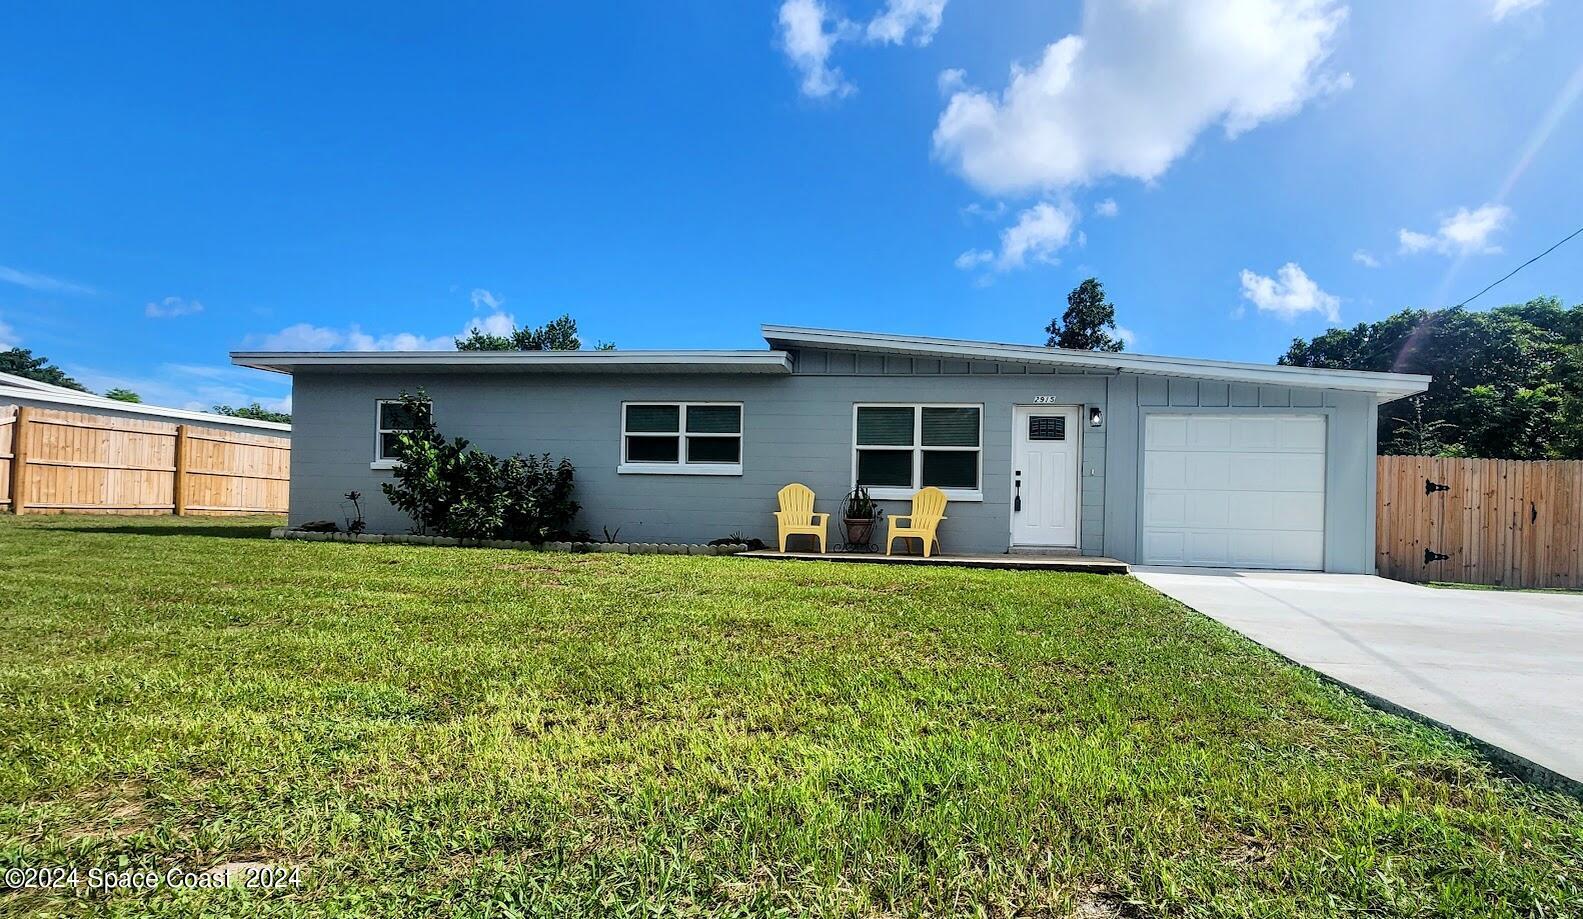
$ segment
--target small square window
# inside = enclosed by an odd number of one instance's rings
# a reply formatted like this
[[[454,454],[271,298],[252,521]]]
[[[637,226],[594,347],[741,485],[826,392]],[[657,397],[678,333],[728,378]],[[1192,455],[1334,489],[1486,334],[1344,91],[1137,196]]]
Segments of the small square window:
[[[389,463],[397,460],[397,446],[401,433],[421,428],[426,419],[420,414],[430,412],[432,403],[426,402],[405,402],[401,400],[379,400],[376,404],[376,462]]]

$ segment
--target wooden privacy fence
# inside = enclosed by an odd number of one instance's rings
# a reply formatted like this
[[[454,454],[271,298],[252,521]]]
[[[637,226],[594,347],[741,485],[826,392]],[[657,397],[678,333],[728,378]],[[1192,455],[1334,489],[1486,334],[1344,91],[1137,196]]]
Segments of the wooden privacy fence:
[[[1377,518],[1377,563],[1380,575],[1406,581],[1441,581],[1516,587],[1583,587],[1583,538],[1583,461],[1524,461],[1381,455],[1378,461]]]
[[[291,441],[285,438],[188,425],[19,406],[0,406],[0,504],[14,513],[197,514],[284,513],[287,509]]]

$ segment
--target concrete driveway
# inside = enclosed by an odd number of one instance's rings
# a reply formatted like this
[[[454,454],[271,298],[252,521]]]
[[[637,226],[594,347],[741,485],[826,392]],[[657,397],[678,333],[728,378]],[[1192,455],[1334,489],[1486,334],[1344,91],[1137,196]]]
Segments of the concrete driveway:
[[[1571,779],[1583,783],[1583,595],[1427,588],[1370,576],[1288,572],[1139,567],[1133,571],[1145,583],[1287,657],[1352,686],[1440,722]]]

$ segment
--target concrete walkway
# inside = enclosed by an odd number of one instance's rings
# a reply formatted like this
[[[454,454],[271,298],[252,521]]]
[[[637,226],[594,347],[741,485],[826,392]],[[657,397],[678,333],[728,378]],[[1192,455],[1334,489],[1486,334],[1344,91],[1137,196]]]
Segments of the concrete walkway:
[[[1289,658],[1347,684],[1442,723],[1576,782],[1583,782],[1583,595],[1428,588],[1370,576],[1285,572],[1136,567],[1133,573],[1147,584]]]

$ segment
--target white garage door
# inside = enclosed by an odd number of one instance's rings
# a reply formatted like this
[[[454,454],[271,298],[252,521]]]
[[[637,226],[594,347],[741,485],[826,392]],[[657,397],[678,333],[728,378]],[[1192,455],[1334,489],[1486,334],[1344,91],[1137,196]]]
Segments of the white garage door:
[[[1150,414],[1146,419],[1142,555],[1146,564],[1315,570],[1323,568],[1326,419],[1323,415],[1208,414]]]

